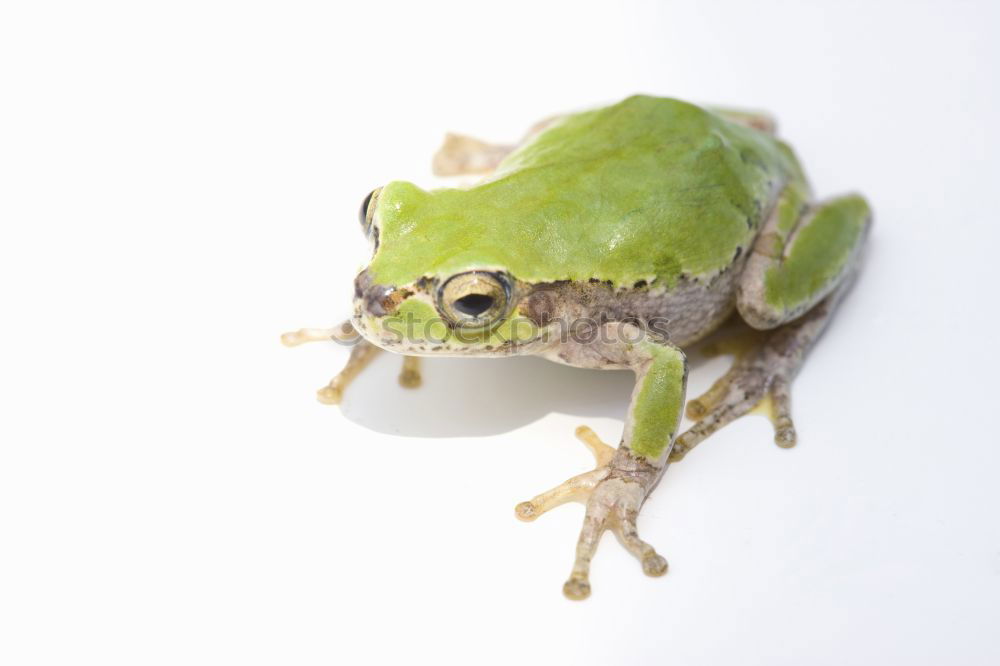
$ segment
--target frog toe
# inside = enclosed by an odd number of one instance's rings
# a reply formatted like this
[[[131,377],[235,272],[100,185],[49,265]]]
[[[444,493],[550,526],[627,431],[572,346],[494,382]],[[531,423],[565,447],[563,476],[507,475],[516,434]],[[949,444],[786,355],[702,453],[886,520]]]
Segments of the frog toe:
[[[769,417],[774,428],[774,441],[780,448],[791,448],[797,444],[797,433],[790,412],[789,381],[784,375],[771,375],[757,368],[734,368],[709,391],[719,395],[709,407],[705,407],[704,402],[692,401],[699,405],[698,415],[695,424],[676,439],[669,457],[670,462],[679,462],[696,446],[716,431],[740,417],[750,413],[759,413]],[[695,418],[691,416],[692,409],[689,403],[688,410],[689,418]]]
[[[770,338],[753,332],[721,342],[727,348],[721,353],[731,353],[736,357],[732,367],[702,395],[689,401],[686,408],[686,416],[697,423],[676,439],[669,457],[670,462],[679,462],[697,445],[720,428],[748,413],[758,413],[769,417],[774,428],[774,441],[780,448],[791,448],[797,444],[797,434],[791,414],[790,381],[801,359],[800,346],[788,342],[795,342],[796,331],[792,325]]]
[[[531,500],[519,503],[515,508],[515,514],[518,519],[527,522],[533,521],[539,516],[555,507],[570,501],[585,501],[587,495],[607,474],[606,467],[613,457],[615,449],[602,441],[590,427],[580,426],[574,431],[578,439],[591,451],[595,459],[595,468],[588,472],[574,476],[561,484],[532,498]]]
[[[772,382],[767,398],[769,402],[766,414],[772,422],[775,431],[774,440],[777,445],[782,448],[790,448],[795,446],[797,442],[797,433],[791,416],[790,399],[790,384],[786,377],[777,377]]]
[[[786,427],[776,427],[776,430],[774,440],[777,445],[782,448],[791,448],[795,446],[797,442],[797,437],[794,426],[790,425]]]
[[[578,540],[573,568],[569,578],[563,587],[564,595],[571,599],[582,599],[589,595],[590,589],[589,578],[590,564],[596,552],[602,534],[610,529],[622,544],[640,563],[645,574],[651,577],[658,577],[667,573],[668,565],[666,559],[657,553],[653,547],[639,537],[636,522],[639,510],[649,490],[648,485],[640,481],[620,476],[612,470],[607,478],[598,483],[590,494],[583,523]]]
[[[420,370],[420,357],[412,356],[404,356],[403,361],[403,366],[400,372],[398,379],[400,385],[405,388],[412,389],[419,388],[422,383],[422,376]]]
[[[342,401],[343,393],[343,389],[340,387],[335,385],[332,383],[317,390],[317,400],[323,404],[330,405],[337,405]]]
[[[667,572],[668,566],[667,560],[656,552],[652,546],[639,538],[636,523],[636,517],[637,511],[627,511],[619,510],[619,521],[615,532],[624,547],[640,561],[644,573],[651,577],[658,577],[663,575]]]
[[[566,598],[573,600],[583,600],[589,597],[591,592],[591,586],[588,580],[584,577],[572,577],[563,584],[563,593]]]
[[[518,519],[527,522],[531,522],[544,513],[558,506],[571,501],[584,501],[587,495],[607,474],[607,469],[599,468],[574,476],[561,484],[534,497],[531,500],[519,503],[515,508],[515,514]]]

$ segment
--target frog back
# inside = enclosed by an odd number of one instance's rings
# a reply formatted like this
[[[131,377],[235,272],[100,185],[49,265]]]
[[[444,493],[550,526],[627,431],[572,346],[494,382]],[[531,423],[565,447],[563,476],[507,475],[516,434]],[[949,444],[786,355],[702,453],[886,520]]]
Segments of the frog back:
[[[386,185],[380,204],[386,247],[394,241],[407,248],[407,258],[384,263],[384,271],[400,273],[383,281],[400,284],[406,272],[443,276],[472,268],[495,267],[528,282],[597,280],[622,286],[641,282],[671,287],[683,279],[709,278],[725,270],[755,238],[767,205],[783,182],[804,179],[790,148],[769,135],[732,123],[701,108],[675,99],[633,96],[612,106],[567,116],[509,155],[488,180],[468,189],[444,189],[427,192],[405,182]],[[378,253],[371,267],[379,270]]]

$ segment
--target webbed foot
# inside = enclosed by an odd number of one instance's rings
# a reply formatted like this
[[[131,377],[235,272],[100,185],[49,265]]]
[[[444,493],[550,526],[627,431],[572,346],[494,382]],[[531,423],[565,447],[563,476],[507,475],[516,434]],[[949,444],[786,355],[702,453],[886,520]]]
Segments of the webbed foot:
[[[576,436],[584,442],[595,456],[596,464],[595,469],[573,477],[562,484],[516,506],[515,511],[518,518],[525,521],[532,521],[545,512],[568,501],[579,501],[586,504],[586,512],[577,545],[575,561],[569,578],[563,586],[563,593],[568,599],[581,600],[590,596],[589,568],[604,530],[612,530],[624,547],[641,562],[644,573],[650,576],[661,576],[667,572],[667,562],[653,547],[639,538],[636,522],[642,504],[658,478],[661,470],[635,457],[625,449],[615,449],[602,442],[590,428],[582,426],[576,429]]]
[[[797,435],[791,415],[790,396],[790,384],[801,358],[801,345],[797,344],[794,327],[788,326],[769,335],[756,331],[748,331],[708,345],[701,352],[708,357],[732,353],[736,358],[731,368],[702,395],[689,401],[686,408],[686,416],[697,423],[676,439],[669,458],[670,462],[679,462],[692,449],[717,430],[745,414],[757,412],[768,416],[774,428],[774,442],[782,448],[790,448],[796,445]]]

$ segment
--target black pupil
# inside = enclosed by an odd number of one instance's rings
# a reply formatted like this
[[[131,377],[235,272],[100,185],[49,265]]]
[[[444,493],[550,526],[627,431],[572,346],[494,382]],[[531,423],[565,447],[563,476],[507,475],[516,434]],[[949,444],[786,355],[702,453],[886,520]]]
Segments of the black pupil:
[[[484,294],[470,294],[457,299],[453,304],[456,310],[466,315],[477,317],[486,312],[492,307],[494,300],[491,296]]]

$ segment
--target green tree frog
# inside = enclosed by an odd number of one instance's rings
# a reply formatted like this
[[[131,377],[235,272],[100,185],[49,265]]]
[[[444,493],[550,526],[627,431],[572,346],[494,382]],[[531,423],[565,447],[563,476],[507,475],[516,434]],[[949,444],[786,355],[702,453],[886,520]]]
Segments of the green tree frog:
[[[283,336],[286,343],[361,335],[343,372],[318,393],[323,402],[337,403],[345,387],[382,348],[405,356],[400,382],[411,387],[421,383],[416,357],[437,355],[491,357],[531,354],[581,368],[633,370],[636,380],[619,447],[612,449],[585,427],[576,432],[597,458],[595,468],[516,506],[516,517],[529,521],[569,499],[584,502],[586,511],[571,573],[563,588],[565,596],[580,600],[590,595],[589,566],[603,531],[612,529],[650,577],[665,574],[668,562],[639,536],[636,523],[640,509],[669,466],[719,428],[765,403],[770,408],[778,446],[794,446],[796,436],[790,413],[789,386],[806,353],[829,320],[855,269],[873,217],[867,201],[856,193],[815,203],[799,163],[789,146],[775,136],[774,122],[764,114],[704,108],[670,98],[633,96],[610,106],[551,118],[539,124],[516,146],[495,145],[450,134],[433,162],[440,175],[483,173],[486,177],[472,186],[428,190],[397,180],[372,192],[364,201],[359,220],[372,245],[372,259],[356,278],[352,318],[335,329],[305,329]],[[686,404],[695,426],[680,434],[688,368],[684,350],[716,330],[734,312],[760,334],[706,394]]]

